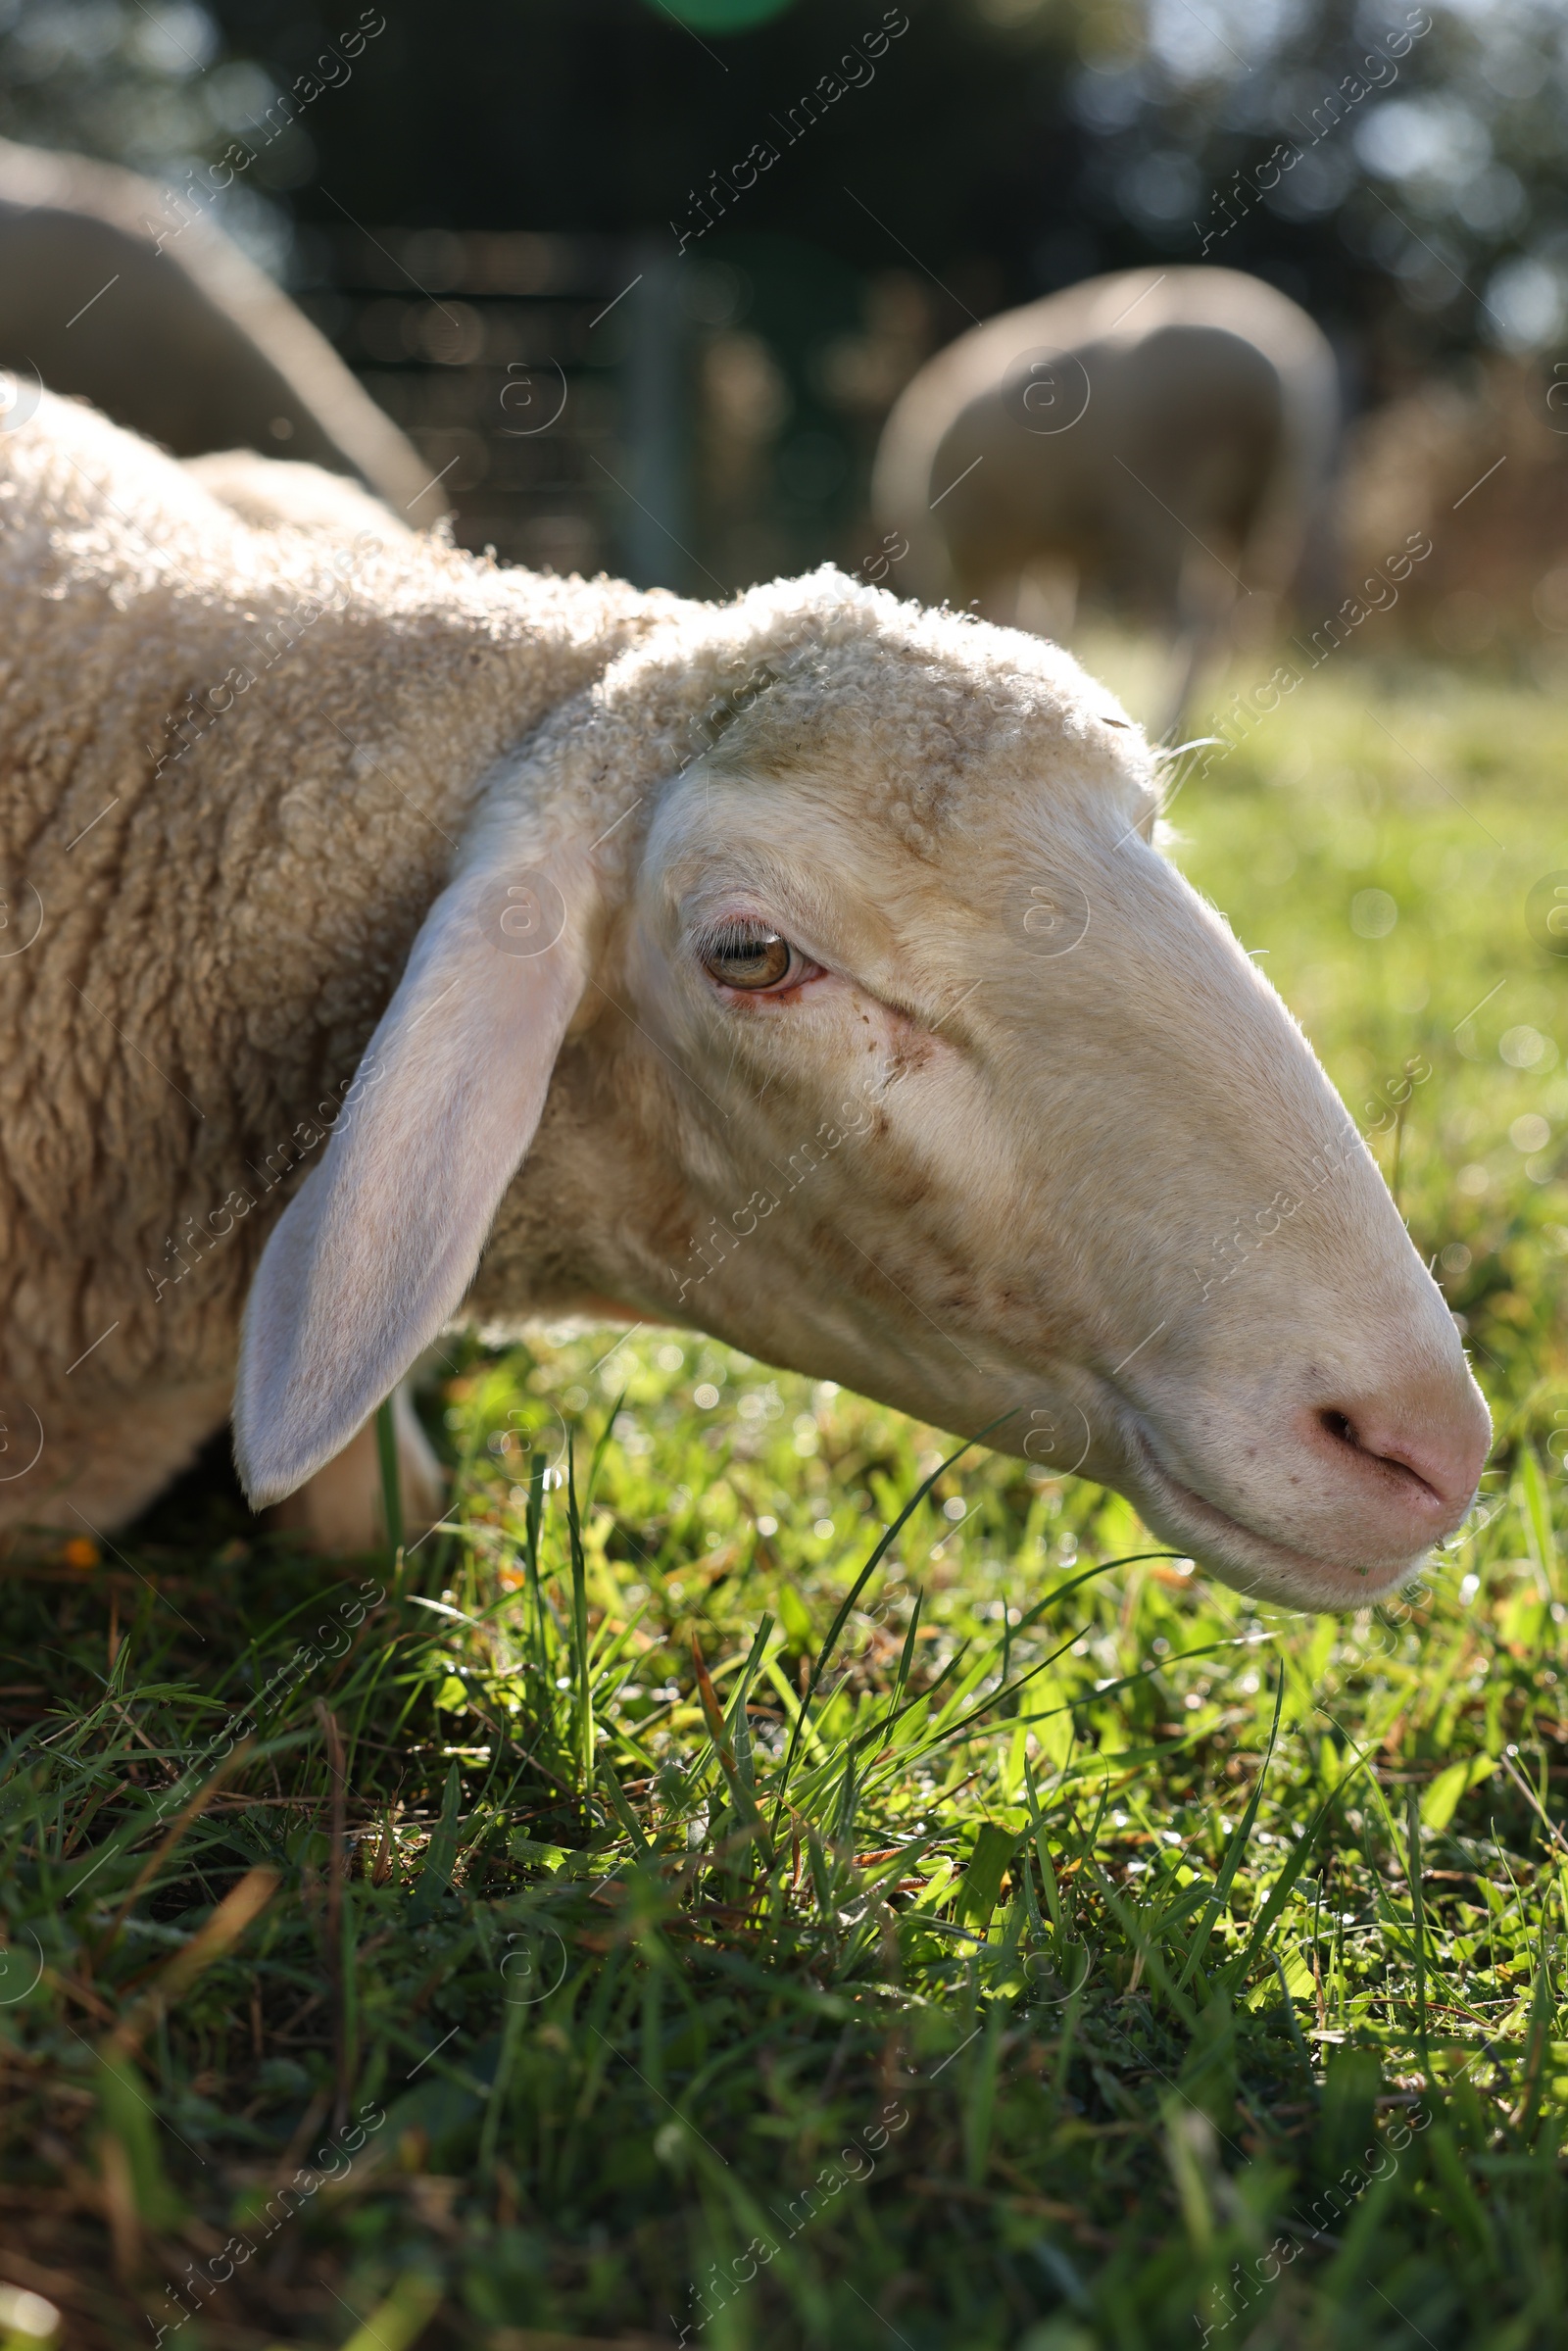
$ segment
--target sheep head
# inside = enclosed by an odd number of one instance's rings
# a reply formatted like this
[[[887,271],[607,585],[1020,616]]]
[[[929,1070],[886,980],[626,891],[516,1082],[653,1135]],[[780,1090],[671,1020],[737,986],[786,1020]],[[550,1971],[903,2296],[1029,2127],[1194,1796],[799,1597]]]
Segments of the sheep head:
[[[1491,1431],[1446,1307],[1421,1264],[1366,1149],[1288,1010],[1225,925],[1153,847],[1158,770],[1140,732],[1064,653],[1031,638],[910,608],[826,572],[711,610],[686,607],[491,777],[461,860],[366,1057],[358,1100],[267,1249],[248,1317],[235,1426],[253,1496],[285,1494],[338,1448],[465,1297],[488,1236],[472,1302],[489,1317],[605,1306],[698,1327],[772,1361],[856,1387],[939,1425],[1127,1492],[1155,1532],[1238,1587],[1301,1606],[1357,1607],[1397,1583],[1465,1514]]]

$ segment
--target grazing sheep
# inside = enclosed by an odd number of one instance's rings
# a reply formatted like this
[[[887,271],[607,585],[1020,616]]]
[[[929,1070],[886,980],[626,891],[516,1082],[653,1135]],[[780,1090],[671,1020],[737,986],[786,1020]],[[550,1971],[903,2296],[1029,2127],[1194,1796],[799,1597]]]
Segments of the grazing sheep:
[[[1004,1418],[991,1443],[1124,1489],[1158,1532],[1241,1587],[1312,1606],[1357,1605],[1396,1583],[1469,1506],[1489,1433],[1452,1323],[1348,1117],[1282,1004],[1222,922],[1152,846],[1157,779],[1142,735],[1066,655],[1035,638],[917,609],[826,570],[717,606],[492,567],[428,540],[251,528],[177,466],[83,409],[50,400],[0,443],[0,561],[12,621],[0,690],[7,958],[0,962],[0,1383],[10,1452],[0,1505],[9,1521],[111,1528],[146,1502],[234,1406],[240,1469],[258,1504],[336,1479],[335,1526],[372,1524],[348,1469],[373,1407],[460,1310],[493,1324],[566,1312],[682,1323],[965,1433]]]
[[[125,171],[88,159],[0,142],[0,366],[62,394],[83,396],[115,419],[183,458],[246,447],[356,475],[401,515],[426,527],[441,517],[445,504],[418,453],[371,400],[304,314],[195,207]]]
[[[877,454],[872,498],[880,518],[909,541],[900,584],[929,601],[977,602],[986,616],[1066,631],[1080,587],[1195,638],[1217,630],[1237,594],[1275,600],[1289,593],[1328,485],[1338,427],[1337,372],[1327,341],[1299,307],[1259,279],[1222,269],[1173,268],[1098,277],[983,322],[937,354],[907,385],[889,416]]]

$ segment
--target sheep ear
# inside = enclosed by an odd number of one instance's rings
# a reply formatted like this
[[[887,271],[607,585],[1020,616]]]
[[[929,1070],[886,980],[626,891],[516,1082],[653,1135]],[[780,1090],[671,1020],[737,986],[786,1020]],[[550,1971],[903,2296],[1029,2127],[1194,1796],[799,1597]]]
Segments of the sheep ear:
[[[537,1129],[558,1051],[586,985],[585,938],[594,887],[586,860],[553,859],[551,872],[472,872],[452,883],[430,911],[397,991],[366,1053],[322,1158],[287,1209],[265,1249],[246,1308],[234,1407],[235,1454],[246,1493],[257,1509],[288,1495],[342,1449],[462,1302],[499,1204]]]

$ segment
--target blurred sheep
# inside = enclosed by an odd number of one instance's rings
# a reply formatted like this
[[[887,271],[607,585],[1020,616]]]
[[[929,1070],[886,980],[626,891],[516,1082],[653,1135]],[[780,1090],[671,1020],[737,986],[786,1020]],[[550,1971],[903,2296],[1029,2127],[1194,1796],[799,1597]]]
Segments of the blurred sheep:
[[[1335,363],[1328,342],[1298,305],[1255,277],[1220,269],[1173,268],[1098,277],[984,322],[941,351],[910,381],[889,416],[875,462],[872,501],[879,519],[910,543],[899,583],[925,600],[976,605],[983,615],[1059,637],[1069,633],[1080,592],[1198,645],[1223,633],[1236,607],[1250,607],[1247,635],[1261,638],[1298,579],[1324,512],[1340,421]]]
[[[28,382],[86,399],[115,420],[181,458],[245,448],[354,475],[399,515],[428,527],[444,506],[420,455],[370,399],[307,317],[193,205],[122,170],[78,157],[0,141],[0,366],[14,371],[24,399]]]

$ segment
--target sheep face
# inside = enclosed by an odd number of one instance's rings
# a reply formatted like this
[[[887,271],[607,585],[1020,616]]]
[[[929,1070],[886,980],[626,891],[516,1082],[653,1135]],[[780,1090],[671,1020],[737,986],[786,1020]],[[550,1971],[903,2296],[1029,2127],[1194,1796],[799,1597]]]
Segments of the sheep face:
[[[1121,729],[1099,727],[1074,748],[1017,745],[953,797],[935,855],[902,839],[894,780],[840,767],[748,773],[744,745],[687,773],[658,809],[596,1023],[653,1217],[622,1200],[617,1221],[642,1227],[633,1295],[645,1315],[689,1319],[755,1353],[871,1392],[945,1428],[993,1429],[991,1444],[1125,1490],[1156,1531],[1239,1586],[1302,1605],[1355,1606],[1397,1582],[1469,1505],[1490,1431],[1446,1308],[1416,1256],[1371,1158],[1284,1005],[1221,921],[1149,843],[1149,783]],[[626,1295],[625,1254],[599,1277]]]
[[[252,1305],[236,1420],[254,1494],[283,1493],[340,1445],[458,1302],[488,1232],[473,1305],[489,1316],[612,1302],[647,1321],[688,1322],[766,1359],[861,1389],[936,1424],[1127,1492],[1158,1535],[1242,1589],[1307,1607],[1356,1607],[1399,1582],[1469,1507],[1491,1432],[1453,1327],[1354,1128],[1286,1008],[1223,923],[1152,845],[1155,796],[1143,738],[1064,656],[1031,641],[859,596],[773,631],[765,682],[687,758],[692,714],[757,647],[730,614],[731,643],[641,653],[496,780],[458,879],[436,907],[366,1063],[366,1094],[270,1245]]]

